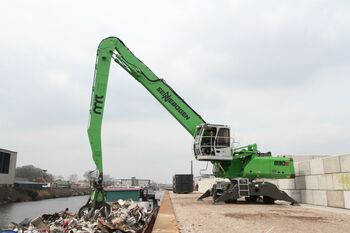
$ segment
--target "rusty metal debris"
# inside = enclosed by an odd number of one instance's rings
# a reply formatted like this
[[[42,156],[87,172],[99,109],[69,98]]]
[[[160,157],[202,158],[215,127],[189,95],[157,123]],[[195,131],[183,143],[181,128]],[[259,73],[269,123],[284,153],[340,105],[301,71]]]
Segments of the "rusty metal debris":
[[[87,220],[83,217],[79,218],[77,214],[71,212],[67,209],[61,212],[52,214],[45,214],[32,220],[21,221],[22,224],[11,223],[8,229],[20,233],[39,233],[43,232],[58,233],[91,233],[95,232],[100,233],[114,233],[112,232],[121,233],[125,232],[132,233],[141,233],[146,232],[150,224],[156,215],[157,209],[155,208],[150,209],[145,207],[144,203],[136,203],[131,200],[119,200],[110,204],[111,211],[109,215],[104,218],[97,209],[91,218]]]

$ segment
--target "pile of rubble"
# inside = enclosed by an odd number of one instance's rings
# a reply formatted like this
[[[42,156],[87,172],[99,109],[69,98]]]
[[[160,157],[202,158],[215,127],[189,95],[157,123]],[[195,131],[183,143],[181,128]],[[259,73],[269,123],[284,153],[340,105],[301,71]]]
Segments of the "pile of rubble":
[[[79,218],[77,214],[71,212],[67,209],[61,212],[52,214],[46,214],[32,220],[26,219],[19,224],[14,223],[10,224],[9,229],[19,233],[38,233],[42,232],[59,233],[65,232],[70,233],[86,233],[99,232],[103,233],[107,232],[110,233],[115,232],[119,233],[124,232],[136,233],[143,232],[147,228],[149,223],[156,213],[152,210],[147,210],[147,208],[136,203],[131,200],[124,201],[120,200],[110,204],[111,210],[109,216],[103,217],[97,209],[90,219],[84,219],[84,217]]]

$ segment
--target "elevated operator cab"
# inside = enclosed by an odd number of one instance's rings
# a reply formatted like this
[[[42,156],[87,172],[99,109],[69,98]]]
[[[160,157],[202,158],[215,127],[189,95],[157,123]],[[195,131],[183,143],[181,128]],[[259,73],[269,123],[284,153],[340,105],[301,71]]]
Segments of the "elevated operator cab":
[[[226,160],[232,160],[231,149],[230,127],[224,125],[206,124],[200,124],[197,128],[194,140],[194,148],[193,146],[195,158],[200,161]]]

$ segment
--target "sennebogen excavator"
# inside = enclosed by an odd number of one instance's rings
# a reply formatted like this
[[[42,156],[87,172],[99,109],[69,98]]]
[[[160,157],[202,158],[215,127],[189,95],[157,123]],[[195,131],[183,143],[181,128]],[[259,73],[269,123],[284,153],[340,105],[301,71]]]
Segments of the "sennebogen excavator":
[[[214,177],[228,178],[231,182],[219,182],[201,196],[199,200],[213,195],[214,202],[234,202],[239,198],[244,197],[248,201],[262,201],[266,203],[272,203],[276,200],[282,200],[297,204],[295,200],[279,189],[273,184],[262,180],[263,178],[278,179],[295,178],[293,159],[285,156],[271,156],[271,153],[260,153],[256,144],[235,148],[230,137],[230,128],[226,125],[206,123],[202,117],[194,110],[166,83],[164,79],[160,79],[141,61],[129,50],[121,40],[115,37],[108,37],[100,42],[98,46],[94,80],[92,90],[88,134],[91,146],[93,159],[99,173],[97,184],[98,189],[94,191],[90,201],[99,207],[104,205],[102,185],[103,179],[103,172],[101,138],[101,127],[106,97],[106,93],[111,61],[113,60],[125,70],[136,80],[147,89],[150,94],[194,137],[193,148],[194,157],[200,161],[208,161],[212,163]]]

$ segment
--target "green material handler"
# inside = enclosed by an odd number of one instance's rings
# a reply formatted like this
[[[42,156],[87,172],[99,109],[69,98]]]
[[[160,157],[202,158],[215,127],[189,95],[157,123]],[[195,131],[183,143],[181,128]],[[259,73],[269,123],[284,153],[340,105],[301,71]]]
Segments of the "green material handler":
[[[235,202],[238,198],[243,197],[249,201],[257,201],[261,200],[267,203],[272,203],[276,200],[284,200],[296,204],[298,203],[284,192],[279,190],[274,184],[260,180],[264,178],[277,179],[294,178],[294,166],[292,158],[281,156],[271,156],[271,153],[263,153],[259,152],[256,144],[235,148],[230,137],[230,127],[223,125],[206,123],[201,116],[190,107],[164,80],[159,78],[127,48],[121,40],[115,37],[109,37],[101,41],[98,47],[94,81],[92,91],[88,132],[93,158],[99,172],[99,182],[102,182],[103,172],[101,138],[101,128],[111,60],[113,60],[129,73],[133,78],[146,88],[149,92],[194,138],[193,151],[195,158],[200,161],[210,161],[213,166],[213,173],[215,177],[228,178],[231,182],[219,182],[201,196],[198,200],[213,195],[214,203],[223,201],[228,202]]]

